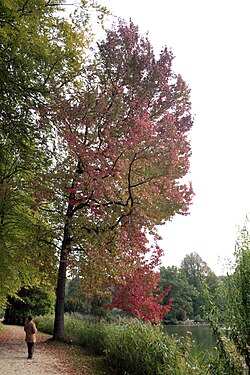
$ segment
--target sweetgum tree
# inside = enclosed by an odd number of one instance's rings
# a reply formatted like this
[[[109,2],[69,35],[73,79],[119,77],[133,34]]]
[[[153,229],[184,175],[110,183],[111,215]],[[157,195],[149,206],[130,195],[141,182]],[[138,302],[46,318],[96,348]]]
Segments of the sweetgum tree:
[[[154,54],[152,46],[147,38],[140,35],[138,29],[133,23],[127,24],[121,20],[116,27],[106,32],[106,39],[99,43],[94,56],[85,67],[84,74],[79,78],[78,87],[63,95],[54,90],[54,105],[40,108],[40,120],[44,127],[53,124],[55,134],[56,166],[50,177],[50,182],[53,189],[57,225],[61,232],[62,242],[58,277],[54,335],[54,339],[62,339],[64,332],[64,323],[63,319],[65,283],[67,267],[73,269],[77,267],[84,285],[90,274],[92,279],[91,288],[98,285],[106,288],[126,272],[130,273],[137,265],[139,254],[146,253],[148,249],[139,242],[147,232],[153,233],[155,226],[164,223],[177,213],[186,215],[192,196],[192,188],[182,183],[181,179],[189,169],[190,148],[188,134],[192,126],[191,108],[189,98],[189,89],[181,77],[172,71],[173,54],[165,47],[157,59]],[[86,293],[95,292],[88,289]]]

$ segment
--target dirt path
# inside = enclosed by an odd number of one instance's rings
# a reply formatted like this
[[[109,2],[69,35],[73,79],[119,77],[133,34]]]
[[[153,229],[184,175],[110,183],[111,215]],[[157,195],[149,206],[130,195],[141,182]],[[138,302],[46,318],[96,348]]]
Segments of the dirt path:
[[[35,348],[34,359],[30,360],[27,359],[27,347],[24,338],[24,334],[23,327],[15,326],[4,326],[4,333],[0,333],[0,374],[3,375],[61,375],[80,375],[67,360],[66,357],[66,353],[48,342],[45,341],[51,336],[40,333],[37,334],[37,342]]]

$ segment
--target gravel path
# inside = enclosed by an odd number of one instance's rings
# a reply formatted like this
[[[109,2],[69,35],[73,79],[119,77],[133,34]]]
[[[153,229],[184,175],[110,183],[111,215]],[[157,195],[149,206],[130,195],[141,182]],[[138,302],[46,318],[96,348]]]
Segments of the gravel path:
[[[0,333],[0,374],[3,375],[68,375],[79,375],[80,373],[76,371],[68,361],[67,361],[65,353],[58,348],[56,348],[48,342],[45,341],[51,336],[37,332],[37,341],[35,348],[34,359],[30,360],[27,359],[27,349],[23,327],[15,326],[4,326],[4,333]]]

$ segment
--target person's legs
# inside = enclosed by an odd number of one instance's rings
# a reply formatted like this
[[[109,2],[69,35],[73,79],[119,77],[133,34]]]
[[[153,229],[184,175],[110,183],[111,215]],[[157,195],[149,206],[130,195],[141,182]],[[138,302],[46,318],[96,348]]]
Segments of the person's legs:
[[[27,342],[28,352],[28,359],[31,359],[33,357],[34,349],[34,343]]]
[[[31,352],[31,357],[32,357],[34,353],[34,349],[35,345],[34,343],[31,343],[31,350],[30,348]]]
[[[31,343],[27,342],[28,354],[28,359],[29,359],[31,355],[30,352],[30,344]]]

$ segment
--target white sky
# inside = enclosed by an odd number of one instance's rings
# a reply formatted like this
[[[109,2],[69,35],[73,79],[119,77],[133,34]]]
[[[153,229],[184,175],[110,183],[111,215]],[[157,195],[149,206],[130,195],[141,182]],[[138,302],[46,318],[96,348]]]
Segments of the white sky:
[[[191,88],[191,98],[195,122],[190,136],[192,149],[191,168],[188,178],[192,183],[196,195],[188,217],[176,216],[172,221],[159,229],[163,239],[160,244],[165,251],[163,266],[174,265],[178,266],[187,253],[196,251],[218,275],[223,273],[223,259],[233,256],[235,242],[239,226],[243,226],[246,216],[250,211],[250,184],[249,153],[250,129],[249,125],[250,55],[250,0],[243,0],[102,0],[101,3],[106,5],[116,15],[133,21],[138,26],[142,34],[149,32],[149,37],[157,53],[166,44],[175,54],[174,70],[181,75]]]

